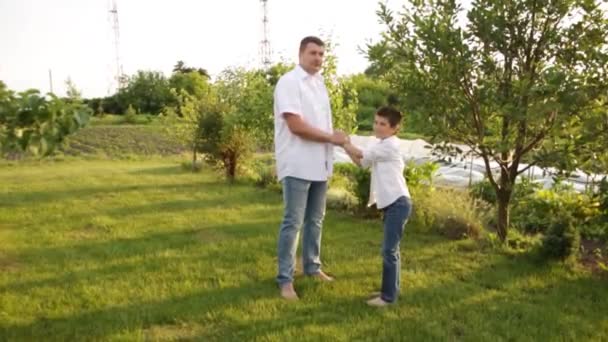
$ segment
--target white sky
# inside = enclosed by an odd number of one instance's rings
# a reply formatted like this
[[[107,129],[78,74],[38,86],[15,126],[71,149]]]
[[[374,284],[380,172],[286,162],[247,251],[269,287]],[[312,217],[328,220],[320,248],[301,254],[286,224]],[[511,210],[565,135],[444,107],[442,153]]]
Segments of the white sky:
[[[44,92],[50,91],[48,70],[52,69],[54,92],[65,95],[65,81],[69,76],[86,97],[106,96],[114,75],[114,56],[113,33],[108,14],[109,0],[0,0],[0,78],[13,90],[37,88]],[[160,70],[168,76],[177,60],[183,60],[189,66],[206,68],[213,76],[228,66],[259,66],[259,42],[262,38],[261,5],[260,0],[222,0],[216,1],[194,0],[117,0],[120,26],[120,54],[124,72],[129,75],[138,70]],[[331,36],[333,42],[339,44],[336,50],[340,74],[362,72],[368,63],[358,50],[369,39],[377,39],[382,28],[375,13],[378,8],[378,0],[269,0],[270,36],[274,60],[284,59],[295,62],[299,40],[307,35]],[[404,1],[388,0],[390,7],[399,8]]]

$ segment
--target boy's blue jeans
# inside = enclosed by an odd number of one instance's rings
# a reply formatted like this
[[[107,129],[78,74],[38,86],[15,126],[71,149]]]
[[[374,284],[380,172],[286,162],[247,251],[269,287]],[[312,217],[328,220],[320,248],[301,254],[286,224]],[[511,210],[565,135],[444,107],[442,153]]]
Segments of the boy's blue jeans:
[[[277,282],[281,285],[292,282],[295,269],[295,260],[300,229],[303,227],[302,243],[303,247],[302,253],[304,273],[310,275],[319,273],[321,266],[320,256],[322,223],[325,215],[326,202],[327,182],[313,182],[287,176],[283,181],[284,215],[280,228],[278,242],[278,269]]]
[[[404,230],[405,225],[410,215],[412,207],[412,203],[410,198],[403,196],[384,209],[384,237],[382,250],[383,262],[382,278],[381,297],[384,301],[392,303],[396,301],[398,296],[400,284],[400,271],[401,267],[400,256],[400,243]]]

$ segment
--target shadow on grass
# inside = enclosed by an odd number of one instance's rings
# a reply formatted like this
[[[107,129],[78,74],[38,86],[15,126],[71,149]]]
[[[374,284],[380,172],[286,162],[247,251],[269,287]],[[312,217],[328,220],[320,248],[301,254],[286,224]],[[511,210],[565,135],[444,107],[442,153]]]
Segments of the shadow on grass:
[[[548,264],[526,255],[514,257],[501,257],[498,261],[489,263],[473,272],[459,276],[453,281],[427,287],[415,288],[402,294],[399,305],[410,311],[407,317],[391,317],[353,336],[356,340],[376,335],[379,340],[388,339],[438,341],[453,340],[528,340],[532,341],[551,340],[585,340],[594,336],[604,320],[601,312],[608,312],[608,302],[605,295],[608,291],[608,284],[595,277],[583,275],[574,276],[566,271],[555,272],[561,265]],[[604,326],[604,339],[608,332]]]
[[[51,317],[38,319],[30,324],[20,325],[11,325],[0,328],[0,337],[4,340],[33,340],[37,341],[60,340],[96,340],[103,339],[120,331],[142,329],[155,325],[169,325],[186,320],[192,320],[211,313],[227,305],[235,306],[254,300],[271,297],[276,297],[276,289],[273,285],[273,280],[268,279],[263,281],[244,284],[238,287],[210,289],[187,295],[153,302],[135,303],[127,306],[117,307],[110,307],[65,317]]]
[[[399,340],[459,340],[463,339],[546,340],[586,338],[598,338],[608,307],[605,295],[608,291],[608,284],[592,277],[574,276],[565,271],[555,272],[555,268],[525,256],[501,256],[470,272],[463,272],[451,281],[423,287],[406,288],[397,306],[384,311],[366,307],[363,298],[330,298],[318,303],[307,302],[305,297],[314,295],[314,285],[308,284],[301,286],[302,303],[291,303],[278,309],[271,319],[258,319],[248,316],[236,321],[224,313],[227,308],[234,310],[255,301],[276,298],[277,292],[273,279],[261,278],[257,281],[243,281],[240,286],[227,288],[212,288],[183,296],[155,301],[112,307],[61,317],[42,317],[29,324],[3,326],[0,330],[0,336],[4,339],[49,340],[103,339],[119,332],[146,329],[152,326],[172,326],[181,322],[203,322],[207,327],[194,338],[203,341],[232,339],[237,340],[291,334],[294,328],[316,327],[310,331],[303,331],[309,338],[332,338],[321,327],[331,326],[335,329],[343,324],[350,339]],[[169,249],[186,249],[199,243],[195,237],[199,229],[179,232],[156,234],[143,238],[83,245],[71,247],[67,252],[57,249],[30,251],[29,257],[62,258],[72,254],[95,260],[102,264],[106,258],[125,258],[136,255],[162,252]],[[136,267],[153,268],[162,260],[152,259],[141,264],[115,265],[108,267],[36,282],[12,283],[0,291],[25,291],[41,286],[68,286],[82,278],[91,281],[131,271]],[[218,226],[214,231],[226,233],[226,241],[240,241],[242,232],[249,226],[243,225],[238,227]],[[246,258],[247,250],[231,250],[235,261],[254,261]],[[201,253],[200,258],[222,258],[223,251],[215,251],[207,256]],[[357,278],[366,274],[357,274],[343,280],[357,283]],[[274,244],[269,243],[266,253],[274,253]],[[543,280],[537,285],[533,279]],[[531,285],[524,282],[531,279]]]

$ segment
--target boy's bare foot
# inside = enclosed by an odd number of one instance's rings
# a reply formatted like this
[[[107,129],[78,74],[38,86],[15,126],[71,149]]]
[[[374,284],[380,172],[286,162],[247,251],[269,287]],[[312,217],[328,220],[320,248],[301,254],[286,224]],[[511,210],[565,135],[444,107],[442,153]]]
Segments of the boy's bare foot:
[[[319,273],[313,274],[310,276],[313,277],[321,281],[328,282],[333,282],[335,279],[332,277],[326,274],[322,271],[317,272]]]
[[[367,302],[368,305],[376,307],[384,307],[390,305],[391,305],[391,303],[384,301],[381,297],[377,297],[368,301]]]
[[[298,300],[299,298],[293,286],[293,283],[288,283],[281,285],[280,288],[281,295],[284,299],[289,300]]]

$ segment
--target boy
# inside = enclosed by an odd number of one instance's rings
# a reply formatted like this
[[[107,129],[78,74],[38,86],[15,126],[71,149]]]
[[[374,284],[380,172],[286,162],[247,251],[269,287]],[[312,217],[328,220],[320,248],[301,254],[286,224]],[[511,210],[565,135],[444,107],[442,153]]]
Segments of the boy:
[[[383,259],[382,286],[380,294],[366,303],[372,306],[386,306],[395,302],[399,293],[400,271],[400,250],[399,246],[405,226],[411,212],[412,204],[409,192],[403,174],[404,162],[399,150],[399,140],[396,136],[403,115],[395,109],[388,107],[382,107],[376,112],[373,127],[375,136],[380,140],[367,149],[363,151],[348,142],[344,148],[354,163],[362,167],[371,168],[370,196],[368,206],[375,204],[384,214],[384,235],[382,251]]]

